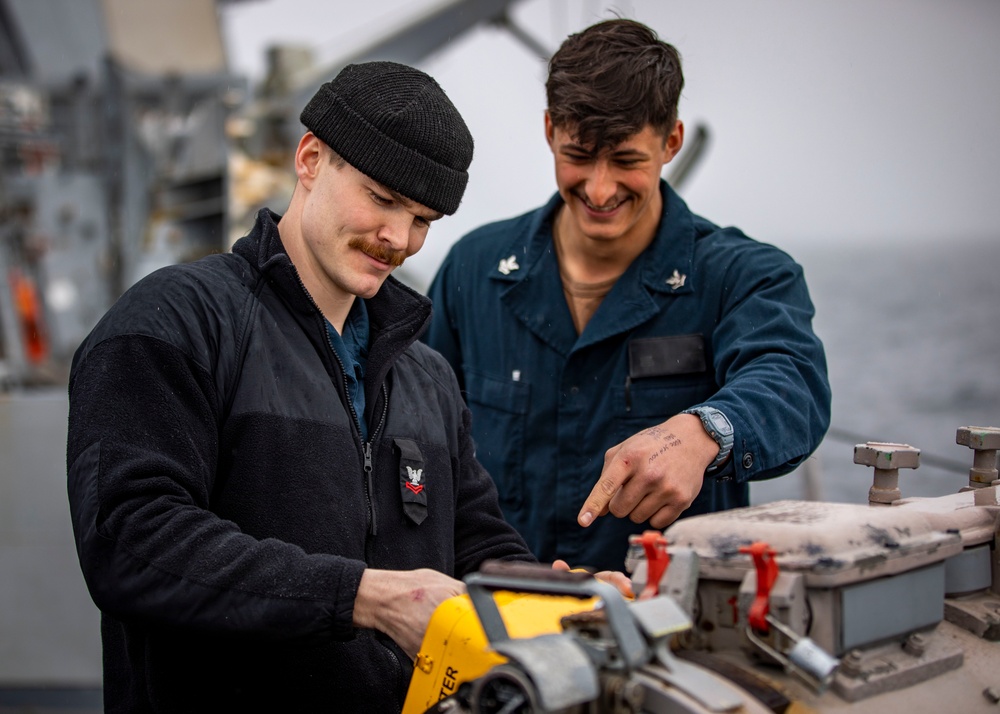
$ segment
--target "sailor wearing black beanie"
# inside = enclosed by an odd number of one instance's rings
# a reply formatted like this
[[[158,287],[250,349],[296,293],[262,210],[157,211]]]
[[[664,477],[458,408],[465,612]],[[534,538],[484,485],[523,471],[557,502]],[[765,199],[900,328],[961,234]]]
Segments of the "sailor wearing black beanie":
[[[477,460],[460,386],[443,356],[416,340],[430,321],[431,301],[391,277],[394,269],[422,246],[433,222],[458,208],[474,146],[466,124],[435,81],[416,69],[379,61],[348,67],[318,92],[301,116],[307,128],[294,154],[297,182],[284,216],[262,208],[252,229],[228,253],[158,270],[125,293],[81,346],[72,365],[67,453],[68,490],[82,571],[103,617],[104,705],[106,712],[400,712],[423,634],[438,604],[464,591],[462,579],[488,560],[534,561],[522,539],[502,518],[494,484]]]
[[[415,68],[391,62],[380,61],[346,66],[334,79],[321,87],[301,113],[302,123],[356,169],[382,184],[425,206],[449,215],[457,210],[468,181],[467,170],[473,156],[473,139],[462,117],[433,78]]]

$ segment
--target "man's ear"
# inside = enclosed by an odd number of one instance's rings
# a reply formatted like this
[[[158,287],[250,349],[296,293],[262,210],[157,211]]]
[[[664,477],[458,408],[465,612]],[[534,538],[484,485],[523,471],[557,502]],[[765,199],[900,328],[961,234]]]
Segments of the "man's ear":
[[[548,110],[546,110],[544,114],[544,121],[546,140],[551,150],[555,153],[554,142],[554,127]]]
[[[682,148],[684,140],[684,126],[682,120],[677,120],[672,131],[667,135],[665,142],[665,158],[664,165],[670,162]]]
[[[324,159],[323,144],[312,132],[307,132],[301,138],[295,153],[295,169],[298,180],[306,189],[310,189],[320,169],[320,165]]]

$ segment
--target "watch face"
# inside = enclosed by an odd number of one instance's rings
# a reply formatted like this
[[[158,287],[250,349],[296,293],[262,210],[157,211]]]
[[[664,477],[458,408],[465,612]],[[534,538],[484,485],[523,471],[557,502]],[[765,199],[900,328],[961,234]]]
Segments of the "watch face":
[[[714,427],[720,434],[727,435],[732,434],[732,427],[725,415],[720,412],[716,411],[710,413],[709,417]]]

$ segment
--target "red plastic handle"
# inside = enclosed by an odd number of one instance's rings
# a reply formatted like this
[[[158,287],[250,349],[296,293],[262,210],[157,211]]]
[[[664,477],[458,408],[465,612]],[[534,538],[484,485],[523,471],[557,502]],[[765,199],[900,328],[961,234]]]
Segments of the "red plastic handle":
[[[776,552],[765,542],[756,542],[748,546],[740,547],[740,552],[750,554],[753,559],[757,576],[757,592],[750,609],[748,617],[749,623],[753,629],[765,633],[769,632],[769,626],[766,619],[769,609],[769,595],[779,573],[779,568],[775,558]]]
[[[647,599],[659,594],[659,583],[670,562],[670,557],[667,551],[667,541],[660,531],[652,530],[647,530],[641,536],[633,537],[641,543],[645,552],[647,563],[647,582],[638,599]]]

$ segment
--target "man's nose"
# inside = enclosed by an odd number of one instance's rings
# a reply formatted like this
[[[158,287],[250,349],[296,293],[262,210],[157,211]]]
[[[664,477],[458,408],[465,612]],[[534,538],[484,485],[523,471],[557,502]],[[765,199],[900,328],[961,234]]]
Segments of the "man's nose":
[[[386,242],[395,250],[405,250],[409,241],[409,234],[413,223],[412,216],[404,212],[399,212],[399,214],[389,217],[383,224],[377,234],[378,238]]]
[[[594,163],[587,179],[585,188],[588,200],[593,206],[602,207],[612,203],[617,191],[617,184],[614,178],[610,167],[606,161],[599,160]]]

